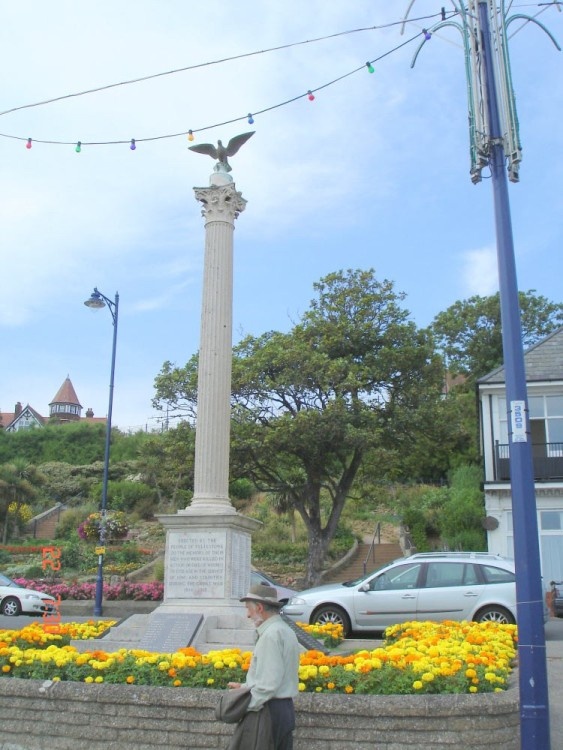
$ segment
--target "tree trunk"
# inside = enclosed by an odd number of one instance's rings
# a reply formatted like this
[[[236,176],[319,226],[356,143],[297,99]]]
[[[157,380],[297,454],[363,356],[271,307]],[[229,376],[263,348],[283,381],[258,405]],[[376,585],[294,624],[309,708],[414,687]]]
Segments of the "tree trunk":
[[[329,542],[322,530],[311,525],[308,525],[308,536],[309,546],[305,577],[304,583],[306,587],[316,586],[320,583]]]

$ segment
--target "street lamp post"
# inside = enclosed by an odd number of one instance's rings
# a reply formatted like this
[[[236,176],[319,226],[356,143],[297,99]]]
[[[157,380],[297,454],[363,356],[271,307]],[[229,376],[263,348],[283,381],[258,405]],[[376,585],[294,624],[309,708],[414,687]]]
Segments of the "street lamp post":
[[[103,569],[106,535],[106,520],[109,465],[112,417],[114,381],[118,320],[119,295],[116,291],[114,302],[94,288],[94,290],[89,299],[83,303],[91,309],[100,309],[107,306],[112,316],[113,328],[113,340],[109,392],[109,401],[106,425],[106,430],[102,494],[100,512],[99,545],[94,612],[94,616],[102,616],[103,584]]]

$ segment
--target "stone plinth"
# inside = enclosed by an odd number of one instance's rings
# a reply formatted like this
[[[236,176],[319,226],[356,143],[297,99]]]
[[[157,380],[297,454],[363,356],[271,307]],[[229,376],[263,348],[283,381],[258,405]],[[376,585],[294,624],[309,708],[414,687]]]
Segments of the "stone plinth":
[[[162,611],[188,611],[201,613],[206,616],[230,614],[245,618],[245,607],[238,599],[248,592],[250,581],[251,534],[261,523],[237,514],[190,515],[179,513],[175,515],[157,516],[166,529],[165,575],[163,604],[158,608]]]

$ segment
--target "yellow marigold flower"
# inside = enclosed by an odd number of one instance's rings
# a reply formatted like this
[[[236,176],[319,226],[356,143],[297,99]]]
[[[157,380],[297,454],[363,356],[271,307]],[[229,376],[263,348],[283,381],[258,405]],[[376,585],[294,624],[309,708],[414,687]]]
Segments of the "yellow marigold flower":
[[[102,683],[104,679],[103,676],[99,675],[94,678],[94,682],[98,683]]]
[[[472,685],[472,686],[469,687],[469,691],[470,693],[474,693],[478,692],[478,688]]]
[[[352,686],[348,685],[344,688],[345,693],[349,694],[354,692],[354,690]]]
[[[11,671],[11,666],[9,665],[5,665],[2,667],[2,671],[5,673],[9,673],[7,672]]]
[[[317,686],[315,689],[316,692],[322,692],[322,688],[321,686]]]
[[[298,687],[299,691],[302,692],[306,690],[306,686],[303,682],[299,682]]]
[[[126,679],[127,684],[131,684],[135,682],[135,676],[133,675],[128,675]]]
[[[419,680],[415,680],[412,685],[413,689],[418,690],[422,689],[423,685],[423,682]]]
[[[220,660],[218,660],[213,665],[215,669],[220,670],[224,668],[224,662]]]
[[[421,675],[421,677],[422,681],[426,682],[430,682],[434,680],[434,674],[431,672],[425,672],[425,673]]]
[[[209,678],[207,681],[207,685],[211,685],[214,684],[215,680],[213,678]]]
[[[330,672],[330,668],[326,665],[321,665],[318,670],[320,674],[325,675],[329,673]]]
[[[84,682],[89,684],[93,682],[94,680],[95,679],[91,676],[89,676],[84,679]]]
[[[344,667],[345,671],[354,671],[355,669],[355,665],[351,663],[347,663],[349,664],[345,664]]]
[[[182,681],[178,679],[176,679],[175,681],[174,679],[173,685],[174,687],[178,687],[182,685]]]
[[[472,668],[470,668],[465,671],[465,676],[468,678],[475,678],[477,675],[476,671]]]
[[[333,690],[335,687],[335,683],[331,682],[329,682],[328,684],[327,682],[327,687],[329,690]]]
[[[52,679],[53,682],[56,682],[61,681],[61,678],[58,676],[54,676]]]

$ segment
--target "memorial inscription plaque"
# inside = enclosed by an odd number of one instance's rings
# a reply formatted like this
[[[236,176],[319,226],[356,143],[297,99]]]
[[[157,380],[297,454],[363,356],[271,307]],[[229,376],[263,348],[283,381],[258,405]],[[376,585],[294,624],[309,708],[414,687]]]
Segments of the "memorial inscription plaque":
[[[164,613],[151,615],[147,628],[140,641],[139,649],[163,653],[172,653],[191,644],[204,616],[200,614],[184,614],[180,615]]]
[[[248,592],[250,583],[250,547],[251,541],[249,535],[235,533],[232,535],[231,548],[231,596],[238,599],[243,596]]]
[[[171,530],[168,535],[166,579],[166,597],[176,599],[202,599],[225,598],[226,531],[179,531]]]

